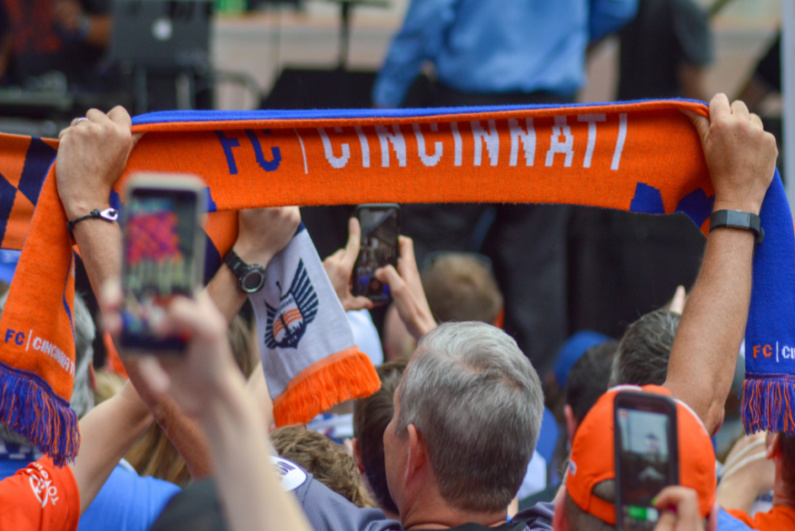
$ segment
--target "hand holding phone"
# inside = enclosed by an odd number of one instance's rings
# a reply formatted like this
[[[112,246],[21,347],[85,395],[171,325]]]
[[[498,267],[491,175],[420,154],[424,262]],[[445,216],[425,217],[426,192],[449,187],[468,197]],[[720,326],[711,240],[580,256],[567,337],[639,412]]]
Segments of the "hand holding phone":
[[[615,415],[615,453],[617,492],[616,503],[617,529],[630,531],[641,530],[653,531],[660,515],[659,511],[651,502],[665,487],[679,484],[679,466],[676,404],[667,396],[628,391],[622,391],[616,394],[614,407]]]
[[[123,222],[123,261],[122,284],[123,296],[121,346],[125,351],[148,353],[179,353],[185,350],[185,339],[175,336],[159,337],[152,327],[165,316],[165,309],[176,295],[193,296],[201,283],[203,271],[205,237],[201,229],[205,209],[204,184],[197,177],[185,175],[153,174],[139,174],[132,177],[126,189]]]
[[[359,253],[354,267],[352,283],[352,292],[354,296],[364,296],[374,302],[381,303],[388,302],[390,298],[389,286],[381,282],[374,274],[377,270],[388,265],[397,266],[398,252],[398,238],[400,231],[400,207],[396,204],[369,204],[357,206],[356,213],[361,229],[361,240]]]

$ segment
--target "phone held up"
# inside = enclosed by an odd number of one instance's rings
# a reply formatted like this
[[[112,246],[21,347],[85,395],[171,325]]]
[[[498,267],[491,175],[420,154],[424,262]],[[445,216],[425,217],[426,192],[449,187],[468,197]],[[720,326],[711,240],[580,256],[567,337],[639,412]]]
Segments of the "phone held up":
[[[396,204],[365,204],[357,207],[355,212],[361,227],[361,247],[354,267],[352,283],[352,293],[356,296],[364,296],[377,303],[389,302],[390,298],[389,286],[383,284],[375,278],[375,270],[390,264],[396,267],[398,256],[398,238],[400,231],[400,207]]]
[[[630,391],[622,391],[616,394],[614,406],[615,454],[617,489],[616,504],[617,529],[626,531],[653,530],[659,518],[659,512],[650,503],[665,487],[679,484],[679,468],[676,405],[670,397]]]
[[[140,173],[131,177],[126,189],[123,222],[123,250],[122,283],[123,295],[121,347],[130,352],[165,354],[178,354],[185,350],[186,341],[178,336],[161,337],[153,332],[152,325],[165,314],[165,309],[175,295],[194,296],[202,281],[205,252],[205,237],[201,227],[205,214],[205,184],[198,178],[191,175]]]

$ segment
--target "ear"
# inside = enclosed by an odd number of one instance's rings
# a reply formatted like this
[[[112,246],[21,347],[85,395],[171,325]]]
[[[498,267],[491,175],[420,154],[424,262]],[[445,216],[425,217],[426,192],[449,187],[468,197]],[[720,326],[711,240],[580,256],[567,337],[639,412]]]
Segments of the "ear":
[[[766,449],[766,458],[773,460],[780,457],[781,453],[779,437],[778,433],[771,433],[773,432],[767,434],[765,443]]]
[[[425,445],[423,437],[413,424],[409,424],[407,428],[407,433],[409,438],[407,468],[408,477],[413,476],[421,471],[428,463],[428,458],[427,449]]]
[[[555,503],[553,522],[553,529],[556,531],[568,531],[568,522],[565,513],[565,492],[560,492]]]
[[[361,475],[364,476],[365,473],[363,463],[361,457],[360,447],[358,442],[358,438],[354,437],[351,441],[352,445],[352,451],[354,460]]]
[[[564,415],[568,433],[568,439],[569,447],[571,447],[573,442],[574,437],[579,424],[576,418],[570,405],[566,404],[564,407]]]

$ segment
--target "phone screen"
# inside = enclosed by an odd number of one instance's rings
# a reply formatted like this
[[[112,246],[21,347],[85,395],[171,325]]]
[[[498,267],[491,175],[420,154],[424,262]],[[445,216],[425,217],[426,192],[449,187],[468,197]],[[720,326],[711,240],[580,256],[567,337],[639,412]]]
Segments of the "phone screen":
[[[396,265],[398,256],[399,214],[399,207],[395,205],[370,205],[357,207],[357,215],[361,228],[361,246],[354,271],[353,288],[354,295],[362,295],[374,301],[384,302],[390,299],[389,286],[383,284],[375,278],[375,271],[389,264]]]
[[[132,188],[125,204],[123,293],[124,305],[122,312],[123,327],[121,341],[123,347],[135,349],[181,351],[186,343],[179,337],[156,337],[151,330],[150,323],[161,317],[174,295],[193,295],[197,277],[197,255],[196,235],[199,228],[198,194],[192,190],[179,190]]]
[[[658,511],[651,505],[651,501],[664,487],[678,483],[678,463],[676,458],[675,437],[670,436],[675,429],[675,423],[670,414],[663,411],[653,411],[617,406],[616,411],[617,425],[620,435],[617,439],[619,446],[617,454],[617,466],[619,491],[621,530],[653,530],[659,517]]]

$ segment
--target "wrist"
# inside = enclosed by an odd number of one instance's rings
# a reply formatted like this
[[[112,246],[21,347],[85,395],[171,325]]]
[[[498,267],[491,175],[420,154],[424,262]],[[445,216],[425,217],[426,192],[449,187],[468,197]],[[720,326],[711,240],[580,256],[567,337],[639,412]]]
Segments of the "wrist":
[[[102,210],[109,208],[108,196],[105,196],[105,199],[87,199],[83,198],[71,201],[62,199],[63,208],[66,214],[67,220],[73,220],[79,217],[87,215],[93,210],[97,209]]]
[[[242,260],[248,264],[257,264],[265,268],[274,256],[274,254],[266,250],[259,249],[254,245],[250,245],[245,242],[238,241],[233,245],[232,249]]]
[[[713,213],[720,210],[737,210],[754,214],[759,215],[761,208],[761,202],[754,201],[749,199],[735,199],[717,198],[717,196],[714,202],[712,211]]]

